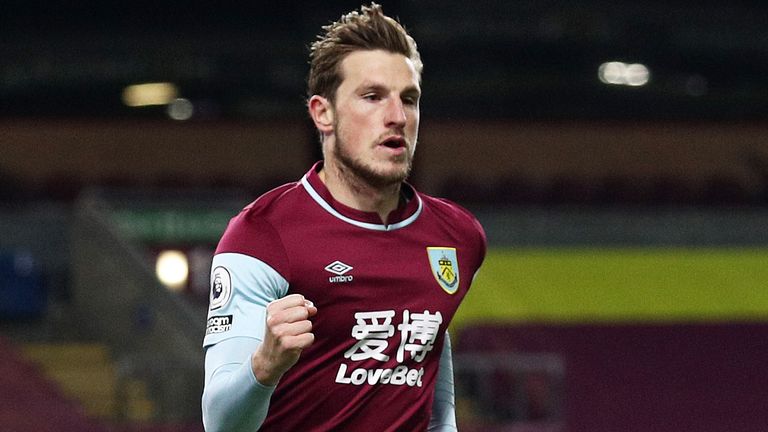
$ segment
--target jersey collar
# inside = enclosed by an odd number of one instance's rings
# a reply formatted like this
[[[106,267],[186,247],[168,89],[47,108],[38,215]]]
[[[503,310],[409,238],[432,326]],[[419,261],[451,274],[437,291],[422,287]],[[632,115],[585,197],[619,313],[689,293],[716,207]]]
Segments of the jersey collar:
[[[359,227],[379,231],[391,231],[405,227],[416,221],[422,210],[423,204],[421,199],[412,186],[404,182],[402,187],[402,191],[408,199],[406,203],[402,204],[389,214],[390,224],[382,224],[378,213],[361,211],[347,206],[335,200],[320,178],[318,174],[323,165],[322,161],[316,163],[302,179],[301,183],[313,199],[324,209],[337,218]]]

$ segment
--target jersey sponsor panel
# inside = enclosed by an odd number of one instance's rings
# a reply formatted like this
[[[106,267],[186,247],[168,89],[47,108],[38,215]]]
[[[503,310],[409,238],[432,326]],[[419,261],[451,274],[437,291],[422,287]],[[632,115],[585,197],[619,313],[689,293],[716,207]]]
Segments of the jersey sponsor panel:
[[[423,362],[425,358],[433,349],[443,321],[440,311],[432,313],[427,310],[419,313],[413,313],[406,309],[400,317],[396,317],[396,310],[368,311],[354,313],[355,323],[351,329],[350,335],[356,342],[343,354],[344,358],[356,362],[371,360],[383,363],[390,361],[392,348],[390,342],[399,333],[400,342],[395,344],[396,348],[394,357],[399,365],[392,367],[384,367],[372,368],[358,367],[344,360],[338,366],[335,382],[340,384],[363,385],[374,385],[381,384],[413,386],[421,387],[424,374],[424,367],[410,368],[403,364],[410,359],[410,364]],[[395,325],[395,318],[399,319],[399,324]]]
[[[365,384],[372,385],[380,384],[401,385],[422,387],[423,383],[424,368],[412,369],[404,365],[399,365],[394,368],[370,368],[372,369],[360,368],[353,369],[345,363],[341,363],[336,376],[335,382],[341,384],[361,385]]]

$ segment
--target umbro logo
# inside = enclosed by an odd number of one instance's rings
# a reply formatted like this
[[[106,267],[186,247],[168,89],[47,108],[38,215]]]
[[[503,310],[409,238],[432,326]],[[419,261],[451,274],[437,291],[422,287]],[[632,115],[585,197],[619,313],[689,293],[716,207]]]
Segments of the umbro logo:
[[[325,270],[335,275],[328,278],[329,282],[334,283],[344,283],[353,281],[353,276],[345,274],[353,269],[353,267],[338,260],[331,263],[325,267]]]

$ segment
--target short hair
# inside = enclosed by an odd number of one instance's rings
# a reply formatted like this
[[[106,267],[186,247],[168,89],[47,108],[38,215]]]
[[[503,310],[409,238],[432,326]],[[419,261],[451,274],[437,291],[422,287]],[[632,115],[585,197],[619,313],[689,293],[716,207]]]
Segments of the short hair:
[[[338,21],[322,27],[324,31],[310,47],[310,69],[308,77],[308,99],[317,94],[334,102],[336,90],[344,79],[340,66],[345,57],[354,51],[365,50],[384,50],[392,53],[401,54],[412,60],[417,71],[421,75],[423,65],[415,41],[398,21],[385,15],[380,5],[371,2],[370,6],[362,6],[360,12],[354,11],[342,16]]]

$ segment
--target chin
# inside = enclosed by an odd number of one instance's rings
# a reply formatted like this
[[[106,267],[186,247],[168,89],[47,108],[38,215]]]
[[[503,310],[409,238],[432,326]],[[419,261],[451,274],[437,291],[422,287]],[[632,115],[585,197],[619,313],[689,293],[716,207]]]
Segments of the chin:
[[[358,175],[363,178],[369,183],[378,187],[391,186],[403,182],[408,176],[410,171],[409,167],[402,167],[386,169],[376,169],[369,167],[370,169],[358,171]]]
[[[408,177],[411,167],[411,158],[404,155],[391,159],[383,159],[372,158],[367,160],[360,158],[356,158],[343,151],[343,146],[335,146],[333,155],[337,162],[340,168],[348,174],[358,178],[375,187],[388,187],[402,182]]]
[[[388,170],[385,172],[378,173],[381,183],[390,184],[400,183],[404,181],[408,178],[410,171],[410,167],[405,167],[403,168]]]

